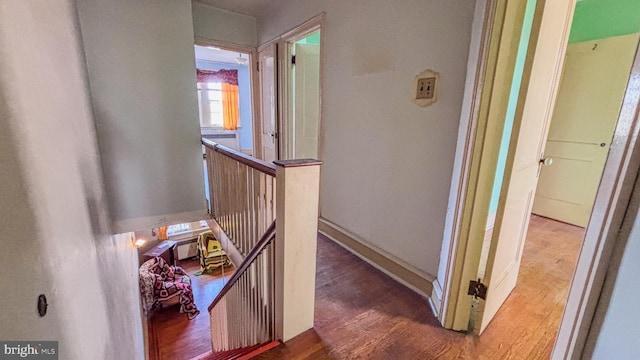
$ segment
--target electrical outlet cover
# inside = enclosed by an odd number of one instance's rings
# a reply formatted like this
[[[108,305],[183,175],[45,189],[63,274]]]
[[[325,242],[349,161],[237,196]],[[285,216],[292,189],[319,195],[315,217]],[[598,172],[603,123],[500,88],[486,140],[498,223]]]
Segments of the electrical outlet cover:
[[[412,98],[413,102],[419,106],[424,107],[431,105],[437,101],[439,90],[439,73],[429,69],[422,72],[415,77],[414,86],[414,92]]]

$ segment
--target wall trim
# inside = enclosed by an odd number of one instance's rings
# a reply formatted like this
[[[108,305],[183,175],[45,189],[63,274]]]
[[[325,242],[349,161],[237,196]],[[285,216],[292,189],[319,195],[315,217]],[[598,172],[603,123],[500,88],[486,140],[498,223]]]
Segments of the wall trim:
[[[494,227],[497,213],[497,211],[495,211],[488,214],[487,221],[485,229],[487,231],[493,228]]]
[[[442,294],[443,290],[437,278],[432,283],[433,288],[431,294],[429,298],[429,303],[434,314],[436,318],[438,318],[442,303]]]
[[[435,277],[421,271],[388,253],[369,244],[364,240],[326,219],[320,217],[318,228],[320,233],[392,278],[425,298],[430,299],[433,293]]]

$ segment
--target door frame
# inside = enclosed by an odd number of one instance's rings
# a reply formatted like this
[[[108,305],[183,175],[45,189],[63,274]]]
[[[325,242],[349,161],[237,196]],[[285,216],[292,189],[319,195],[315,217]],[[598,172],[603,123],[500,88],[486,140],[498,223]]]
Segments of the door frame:
[[[257,47],[256,52],[254,72],[256,80],[256,86],[253,93],[257,100],[256,103],[258,107],[256,110],[259,116],[256,131],[260,135],[257,136],[259,149],[256,158],[264,160],[264,155],[262,152],[262,120],[261,116],[262,112],[262,98],[261,91],[262,85],[261,80],[260,57],[260,53],[269,47],[273,47],[274,57],[274,70],[276,74],[276,78],[274,81],[275,90],[274,95],[276,101],[275,116],[276,116],[275,123],[275,156],[276,160],[280,160],[280,130],[281,132],[280,115],[281,111],[280,98],[279,70],[280,72],[279,57],[280,49],[278,39],[273,39]]]
[[[259,82],[259,75],[257,71],[258,49],[255,47],[216,40],[195,36],[195,45],[202,46],[213,46],[224,50],[241,53],[245,53],[249,55],[249,75],[251,96],[252,120],[251,126],[252,128],[252,157],[261,158],[261,137],[256,135],[261,133],[261,122],[258,96],[259,98],[259,90],[258,86]]]
[[[633,89],[640,87],[640,48],[637,50],[611,147],[574,275],[559,331],[552,354],[552,359],[577,359],[582,356],[588,336],[593,337],[589,332],[603,286],[605,275],[612,261],[613,248],[618,241],[618,236],[636,178],[640,173],[640,94]],[[471,255],[469,251],[470,221],[474,208],[484,195],[482,191],[494,179],[490,172],[482,177],[478,175],[481,164],[480,157],[473,151],[481,153],[486,146],[493,148],[501,137],[485,136],[487,118],[482,116],[482,94],[487,91],[492,76],[490,70],[495,61],[489,52],[489,41],[494,26],[500,26],[504,20],[496,16],[496,7],[501,0],[485,0],[482,34],[476,45],[476,60],[473,76],[472,87],[467,94],[468,114],[463,116],[460,128],[458,153],[460,157],[455,166],[444,240],[443,261],[445,260],[441,303],[435,308],[439,320],[444,327],[455,329],[455,312],[462,308],[468,313],[468,308],[460,304],[458,295],[469,279],[464,277],[463,268]],[[576,0],[570,0],[565,19],[565,49]],[[554,82],[559,85],[565,50],[558,52]],[[515,148],[511,146],[507,167],[511,164]],[[537,8],[553,0],[538,0]],[[550,94],[549,99],[552,105],[556,94]],[[467,330],[458,325],[464,321],[458,320],[457,330]],[[470,52],[470,59],[475,55]]]
[[[292,47],[295,42],[304,38],[314,32],[320,31],[321,35],[320,39],[319,92],[318,125],[318,145],[317,152],[319,160],[322,148],[323,126],[322,105],[324,62],[324,38],[323,34],[325,21],[325,13],[322,12],[281,35],[278,40],[280,49],[283,49],[279,53],[279,95],[280,99],[279,103],[281,110],[279,119],[280,133],[279,150],[281,154],[287,154],[289,134],[291,130],[289,126],[293,117],[291,102],[291,98],[294,90],[291,75],[293,66],[289,60],[292,55]]]
[[[487,0],[483,3],[477,2],[476,15],[483,14],[482,34],[470,51],[470,60],[477,51],[476,69],[472,92],[465,94],[465,101],[470,102],[468,118],[462,118],[451,190],[450,201],[443,241],[443,258],[444,266],[440,265],[439,277],[442,281],[442,297],[436,312],[441,323],[446,328],[461,331],[468,331],[471,314],[472,297],[466,294],[469,282],[476,279],[489,210],[491,191],[482,191],[493,187],[502,137],[502,131],[492,131],[504,128],[504,115],[508,104],[498,95],[496,101],[492,101],[494,86],[498,77],[506,78],[510,85],[514,69],[509,69],[510,76],[505,75],[505,71],[498,71],[499,61],[512,68],[515,64],[515,53],[518,49],[512,47],[510,51],[514,53],[510,61],[502,59],[510,57],[500,52],[503,28],[506,22],[507,0]],[[531,49],[536,45],[542,10],[546,0],[538,0],[536,8],[520,94],[525,94],[532,62]],[[513,131],[517,132],[521,112],[522,95],[519,100]],[[510,145],[504,179],[508,179],[507,170],[513,160],[514,147]],[[502,215],[500,206],[495,218],[498,224]],[[558,69],[562,70],[562,64],[558,64]]]

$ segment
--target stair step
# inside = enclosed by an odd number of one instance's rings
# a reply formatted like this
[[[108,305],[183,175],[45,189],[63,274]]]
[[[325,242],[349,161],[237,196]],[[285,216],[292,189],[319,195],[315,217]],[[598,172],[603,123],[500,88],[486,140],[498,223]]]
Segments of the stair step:
[[[281,343],[277,341],[273,341],[248,347],[232,350],[220,352],[214,352],[210,351],[191,359],[192,360],[246,360],[250,359],[271,349],[280,345]]]

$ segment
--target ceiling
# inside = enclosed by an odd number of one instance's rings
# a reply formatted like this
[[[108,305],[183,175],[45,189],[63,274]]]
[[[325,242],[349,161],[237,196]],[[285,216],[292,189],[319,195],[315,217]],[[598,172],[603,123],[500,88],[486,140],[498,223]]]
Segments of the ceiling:
[[[218,8],[256,17],[273,5],[277,1],[269,0],[193,0],[197,2]]]

